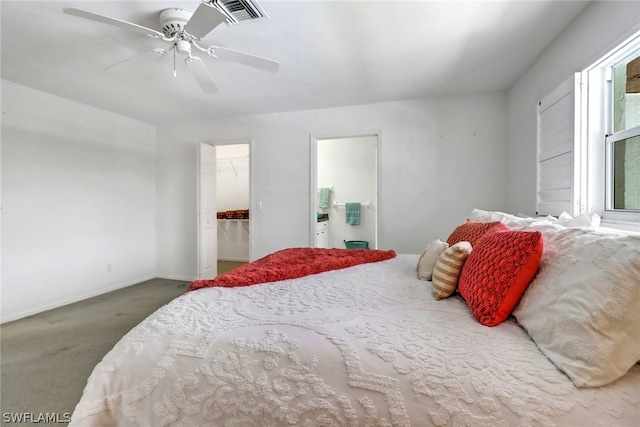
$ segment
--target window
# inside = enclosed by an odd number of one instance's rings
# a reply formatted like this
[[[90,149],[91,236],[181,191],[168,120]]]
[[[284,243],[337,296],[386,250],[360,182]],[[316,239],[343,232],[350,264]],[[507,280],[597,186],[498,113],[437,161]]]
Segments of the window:
[[[587,155],[582,161],[588,172],[580,182],[584,185],[587,202],[585,210],[601,213],[604,220],[640,222],[640,31],[581,73],[582,93],[580,104],[580,117],[585,126],[581,129],[579,139],[584,151]]]
[[[538,149],[537,170],[538,176],[537,209],[539,215],[559,215],[563,210],[574,216],[591,211],[600,214],[607,225],[640,230],[640,31],[589,67],[570,77],[541,100],[538,106]]]
[[[612,65],[607,73],[610,113],[608,117],[606,144],[607,148],[607,196],[605,209],[629,211],[640,210],[640,47],[629,55]]]

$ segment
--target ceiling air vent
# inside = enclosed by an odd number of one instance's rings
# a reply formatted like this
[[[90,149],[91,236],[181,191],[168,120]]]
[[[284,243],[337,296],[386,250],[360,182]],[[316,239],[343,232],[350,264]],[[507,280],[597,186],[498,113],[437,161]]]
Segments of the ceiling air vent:
[[[225,14],[229,20],[231,24],[263,18],[268,18],[268,16],[260,5],[254,0],[213,0],[212,4]]]

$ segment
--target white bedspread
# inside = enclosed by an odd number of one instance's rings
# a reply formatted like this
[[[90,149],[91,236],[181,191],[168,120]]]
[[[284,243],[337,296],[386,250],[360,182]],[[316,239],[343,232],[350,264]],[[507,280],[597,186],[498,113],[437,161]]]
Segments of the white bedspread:
[[[401,255],[393,259],[297,279],[241,288],[208,288],[190,292],[160,309],[127,334],[97,366],[74,413],[71,425],[176,426],[275,426],[286,425],[321,426],[638,426],[640,421],[640,365],[636,365],[623,378],[607,386],[594,389],[577,389],[540,351],[513,319],[491,329],[477,323],[460,297],[437,301],[432,296],[431,283],[416,279],[417,255]]]

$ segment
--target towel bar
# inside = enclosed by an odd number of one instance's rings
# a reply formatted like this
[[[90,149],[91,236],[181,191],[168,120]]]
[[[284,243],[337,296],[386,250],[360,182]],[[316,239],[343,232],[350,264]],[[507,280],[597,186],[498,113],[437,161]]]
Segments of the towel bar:
[[[343,203],[335,202],[334,200],[333,205],[335,207],[343,207],[346,205],[343,201]],[[365,201],[367,202],[362,202],[361,205],[363,207],[369,207],[371,206],[371,202],[369,201]]]

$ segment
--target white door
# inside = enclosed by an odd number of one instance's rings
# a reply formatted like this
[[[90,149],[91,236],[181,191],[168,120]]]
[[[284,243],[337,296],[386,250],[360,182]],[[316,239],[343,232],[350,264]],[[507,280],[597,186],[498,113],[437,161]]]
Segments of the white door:
[[[198,153],[198,164],[199,168],[198,187],[199,196],[198,201],[198,241],[199,245],[198,274],[198,278],[202,279],[215,277],[217,274],[217,229],[216,206],[216,154],[215,147],[207,144],[200,143]]]

